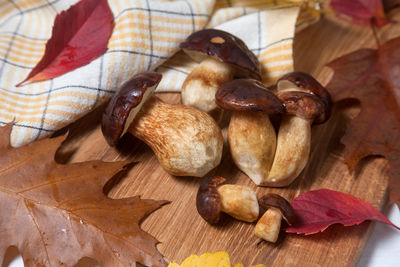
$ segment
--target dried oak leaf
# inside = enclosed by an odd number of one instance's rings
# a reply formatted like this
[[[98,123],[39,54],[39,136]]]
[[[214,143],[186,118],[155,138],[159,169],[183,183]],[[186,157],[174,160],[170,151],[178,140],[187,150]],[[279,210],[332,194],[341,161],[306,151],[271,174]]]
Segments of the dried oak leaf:
[[[81,0],[67,10],[62,12],[56,16],[52,31],[52,37],[47,41],[45,52],[42,58],[28,75],[28,77],[17,85],[17,87],[27,81],[33,82],[51,79],[59,76],[89,63],[106,52],[108,41],[112,33],[114,25],[113,20],[114,18],[107,0]]]
[[[378,26],[382,26],[390,22],[391,22],[385,15],[383,6],[381,0],[331,0],[330,4],[332,8],[336,13],[340,15],[344,15],[349,17],[353,23],[368,26],[373,25]]]
[[[372,220],[387,224],[399,230],[400,228],[391,223],[389,220],[374,207],[368,203],[351,195],[340,192],[327,189],[321,189],[319,190],[309,191],[295,198],[292,203],[292,206],[296,216],[296,223],[286,229],[286,232],[290,233],[305,234],[312,234],[323,231],[331,225],[339,223],[348,226],[359,224],[366,220]]]
[[[361,49],[341,57],[331,62],[327,65],[334,70],[334,74],[327,87],[335,102],[345,99],[358,99],[361,104],[361,112],[350,123],[341,141],[345,146],[344,158],[349,169],[352,174],[355,167],[361,159],[370,155],[380,155],[385,157],[389,164],[389,179],[390,203],[396,202],[400,206],[400,48],[400,38],[395,38],[382,45],[377,49]]]
[[[110,183],[110,177],[123,173],[128,162],[119,162],[107,163],[99,161],[93,161],[64,165],[58,164],[53,160],[54,154],[64,138],[44,139],[19,148],[12,148],[9,144],[11,125],[0,128],[0,262],[2,262],[8,246],[18,247],[26,266],[75,266],[80,259],[86,256],[95,259],[103,266],[136,266],[136,261],[149,266],[164,266],[165,262],[156,248],[157,240],[139,228],[140,221],[167,202],[164,201],[146,200],[134,197],[122,199],[112,199],[103,194],[103,188],[106,183]]]

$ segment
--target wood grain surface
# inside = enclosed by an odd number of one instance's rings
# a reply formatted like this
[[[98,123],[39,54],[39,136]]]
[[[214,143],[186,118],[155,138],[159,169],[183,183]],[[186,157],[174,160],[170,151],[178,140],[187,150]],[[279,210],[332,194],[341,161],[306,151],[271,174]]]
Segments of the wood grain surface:
[[[226,215],[218,226],[210,226],[196,213],[195,196],[202,179],[189,177],[174,177],[167,174],[159,165],[151,150],[144,143],[130,136],[125,136],[118,148],[110,148],[102,136],[99,125],[100,117],[104,107],[100,107],[71,126],[69,137],[57,153],[57,160],[63,162],[73,162],[98,159],[113,161],[128,159],[139,162],[120,183],[109,192],[110,197],[117,198],[140,195],[144,198],[170,200],[171,204],[165,206],[148,217],[142,224],[142,228],[154,236],[162,243],[157,246],[168,261],[182,262],[188,255],[225,250],[229,252],[232,263],[242,263],[246,265],[263,263],[269,266],[350,266],[355,264],[368,238],[373,224],[368,222],[352,227],[344,227],[336,224],[322,233],[308,236],[281,233],[276,245],[261,241],[253,235],[254,224],[239,222]],[[364,200],[381,209],[387,198],[387,190],[386,161],[381,158],[369,158],[362,162],[354,177],[349,174],[343,162],[343,145],[339,142],[347,124],[360,110],[355,100],[335,104],[335,111],[332,118],[326,124],[313,127],[312,134],[312,150],[309,162],[305,169],[295,182],[287,188],[267,188],[257,187],[242,173],[234,166],[228,149],[225,144],[222,163],[207,175],[220,175],[227,178],[227,183],[232,183],[251,186],[259,197],[268,192],[278,193],[291,200],[300,193],[314,189],[327,188],[351,194]],[[375,42],[370,29],[341,23],[331,19],[323,18],[317,23],[297,34],[295,41],[295,69],[311,73],[325,85],[333,73],[323,65],[337,57],[362,47],[375,47]],[[382,41],[399,34],[399,30],[394,30],[395,26],[386,26],[379,31]],[[176,94],[164,94],[159,96],[170,103],[178,103],[180,96]]]

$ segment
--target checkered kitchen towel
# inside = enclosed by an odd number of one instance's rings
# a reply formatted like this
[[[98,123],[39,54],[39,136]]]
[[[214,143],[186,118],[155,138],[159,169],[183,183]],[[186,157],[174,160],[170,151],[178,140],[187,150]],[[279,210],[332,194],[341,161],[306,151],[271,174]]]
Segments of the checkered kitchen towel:
[[[270,83],[284,73],[293,70],[292,46],[298,7],[273,7],[277,0],[178,0],[174,1],[132,0],[108,0],[115,18],[115,27],[105,54],[89,64],[69,73],[48,81],[28,84],[21,87],[14,87],[18,82],[22,81],[41,58],[44,52],[46,42],[50,37],[55,15],[79,0],[0,0],[0,125],[15,120],[10,142],[15,146],[19,146],[49,135],[81,117],[100,104],[109,99],[119,86],[136,73],[155,69],[164,75],[158,91],[179,91],[182,83],[187,74],[195,64],[182,53],[178,53],[178,46],[191,32],[207,27],[213,27],[228,31],[244,40],[262,63],[264,82]],[[283,2],[300,2],[292,0]]]

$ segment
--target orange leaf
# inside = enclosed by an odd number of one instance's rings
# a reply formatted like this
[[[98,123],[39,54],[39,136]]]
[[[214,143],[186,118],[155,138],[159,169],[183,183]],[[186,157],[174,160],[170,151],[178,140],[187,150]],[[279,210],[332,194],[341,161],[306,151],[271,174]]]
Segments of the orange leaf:
[[[54,23],[51,38],[47,41],[45,52],[42,58],[39,62],[29,74],[28,77],[16,86],[19,86],[28,81],[33,82],[51,79],[59,76],[89,63],[106,52],[108,41],[111,35],[113,28],[113,15],[109,7],[107,0],[81,0],[67,10],[62,12],[56,16]]]
[[[165,201],[146,200],[135,197],[121,199],[109,199],[103,192],[104,184],[108,186],[116,182],[127,169],[127,162],[106,163],[99,161],[94,161],[62,165],[56,163],[52,157],[64,138],[44,139],[19,148],[11,148],[8,139],[12,126],[0,127],[0,239],[0,263],[8,247],[12,245],[17,247],[22,255],[26,266],[75,266],[82,257],[90,257],[96,260],[103,266],[132,266],[137,261],[149,266],[164,266],[165,262],[156,248],[157,240],[139,228],[139,224],[145,217],[165,203]]]
[[[361,103],[361,110],[357,117],[352,120],[341,140],[345,147],[345,161],[350,171],[354,171],[355,167],[361,159],[370,155],[382,155],[388,160],[390,168],[390,178],[389,183],[391,201],[400,204],[400,105],[400,77],[399,73],[400,65],[400,38],[395,38],[382,45],[378,50],[370,49],[362,49],[340,57],[327,65],[334,69],[334,74],[327,87],[335,102],[345,99],[359,99]]]

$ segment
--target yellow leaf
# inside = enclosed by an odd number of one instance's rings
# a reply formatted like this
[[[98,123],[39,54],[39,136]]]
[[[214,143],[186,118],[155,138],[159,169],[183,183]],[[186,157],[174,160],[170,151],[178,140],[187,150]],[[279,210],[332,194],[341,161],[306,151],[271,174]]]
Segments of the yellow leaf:
[[[203,267],[201,265],[199,256],[195,255],[192,255],[190,256],[183,261],[185,262],[182,262],[181,267],[195,267],[193,266],[200,267],[200,266]]]
[[[206,267],[231,267],[230,262],[229,254],[227,252],[223,251],[219,252],[217,252],[211,255],[213,256],[209,257],[209,261],[211,259],[209,262],[210,265]]]
[[[211,259],[213,254],[209,253],[205,253],[201,255],[200,256],[200,260],[206,264],[208,264],[208,263]]]
[[[172,262],[167,266],[170,267],[231,267],[229,254],[225,251],[219,251],[221,252],[209,253],[205,253],[199,256],[195,255],[192,255],[187,258],[183,261],[181,265],[178,264],[174,262]],[[249,266],[252,267],[265,267],[264,263],[259,265]],[[236,264],[232,267],[243,267],[243,264]]]

